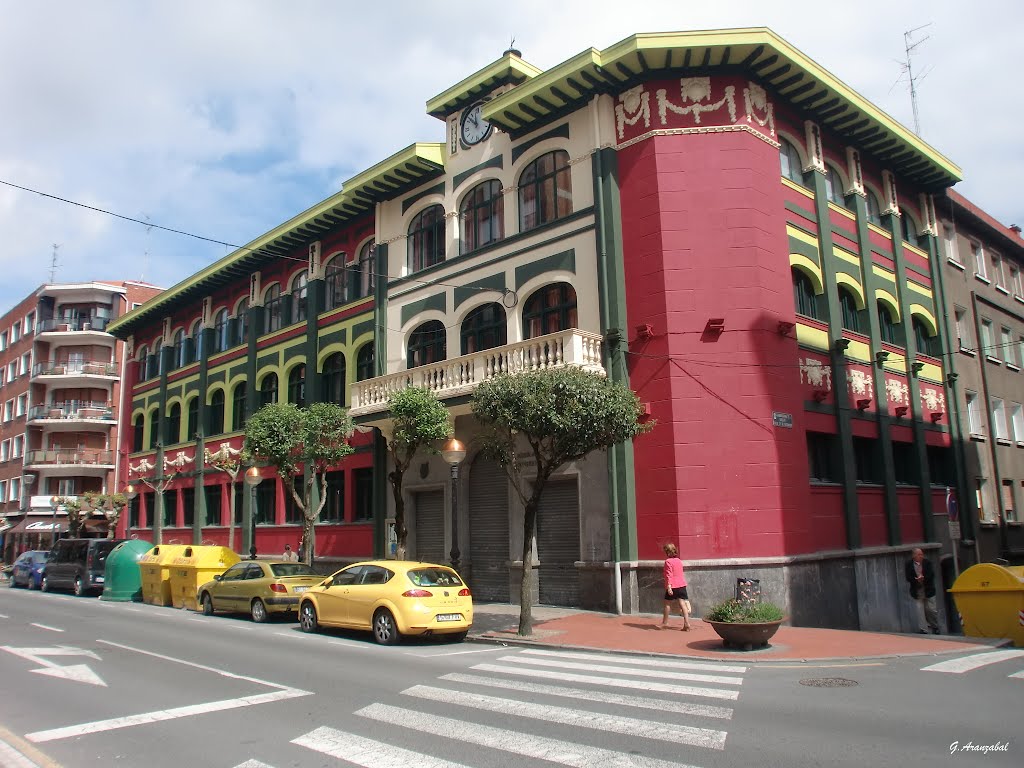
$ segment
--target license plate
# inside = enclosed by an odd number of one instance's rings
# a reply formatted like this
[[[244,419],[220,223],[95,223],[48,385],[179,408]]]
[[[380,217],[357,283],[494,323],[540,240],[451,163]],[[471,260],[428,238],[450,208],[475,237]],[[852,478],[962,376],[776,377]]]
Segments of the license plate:
[[[292,592],[295,593],[301,593],[306,591],[310,588],[307,586],[297,586],[292,588]]]
[[[463,619],[462,615],[458,613],[452,614],[441,614],[437,615],[436,620],[440,622],[449,621],[459,621]]]
[[[98,576],[93,578],[93,582],[96,583],[104,583],[104,577],[102,576]]]

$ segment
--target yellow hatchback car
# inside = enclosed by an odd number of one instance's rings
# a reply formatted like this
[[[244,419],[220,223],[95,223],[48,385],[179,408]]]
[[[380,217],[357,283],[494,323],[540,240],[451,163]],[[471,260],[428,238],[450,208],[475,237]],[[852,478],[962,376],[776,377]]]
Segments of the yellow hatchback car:
[[[215,611],[249,613],[253,621],[259,623],[266,622],[271,613],[294,612],[297,608],[301,594],[323,581],[323,576],[302,563],[279,561],[241,561],[199,588],[197,598],[205,615],[213,615]]]
[[[319,626],[324,626],[373,631],[375,642],[385,645],[395,644],[404,635],[441,635],[454,642],[464,640],[473,621],[472,593],[455,571],[448,566],[419,562],[383,560],[357,563],[340,570],[302,595],[299,606],[300,628],[306,632],[316,632]]]

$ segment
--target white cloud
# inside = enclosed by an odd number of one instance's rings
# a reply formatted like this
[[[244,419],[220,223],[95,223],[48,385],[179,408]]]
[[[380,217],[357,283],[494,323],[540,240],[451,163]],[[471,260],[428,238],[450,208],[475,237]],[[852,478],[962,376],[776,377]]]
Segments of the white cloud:
[[[958,189],[1005,223],[1024,223],[1024,205],[1016,193],[1024,162],[1018,134],[1024,111],[1010,84],[1018,70],[1015,35],[1024,17],[1019,3],[1002,0],[967,7],[953,0],[896,3],[867,0],[855,4],[642,2],[522,2],[469,7],[437,2],[340,3],[328,1],[190,0],[167,3],[0,0],[4,21],[0,33],[0,179],[232,243],[245,243],[337,190],[339,182],[415,141],[441,141],[443,125],[425,114],[424,102],[499,56],[513,35],[526,60],[546,69],[590,46],[603,48],[635,32],[767,25],[897,119],[912,125],[909,97],[899,78],[905,31],[928,23],[913,63],[920,73],[919,100],[923,137],[964,169],[965,180]],[[169,286],[227,252],[224,247],[145,228],[0,186],[0,259],[6,279],[0,285],[0,306],[8,306],[48,278],[52,243],[62,243],[59,279],[140,277]]]

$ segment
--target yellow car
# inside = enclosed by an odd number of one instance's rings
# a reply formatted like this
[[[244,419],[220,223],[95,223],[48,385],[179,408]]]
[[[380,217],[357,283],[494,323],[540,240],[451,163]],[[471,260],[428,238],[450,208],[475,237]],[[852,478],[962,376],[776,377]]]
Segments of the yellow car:
[[[297,608],[301,594],[324,580],[322,574],[318,574],[305,564],[281,561],[241,561],[199,588],[197,598],[205,615],[213,615],[215,611],[249,613],[255,623],[265,622],[271,613],[294,612]]]
[[[473,623],[472,593],[452,568],[442,565],[419,562],[383,560],[357,563],[340,570],[302,595],[299,607],[300,628],[306,632],[316,632],[319,625],[372,631],[376,643],[387,645],[396,644],[402,635],[442,635],[454,642],[463,641]]]

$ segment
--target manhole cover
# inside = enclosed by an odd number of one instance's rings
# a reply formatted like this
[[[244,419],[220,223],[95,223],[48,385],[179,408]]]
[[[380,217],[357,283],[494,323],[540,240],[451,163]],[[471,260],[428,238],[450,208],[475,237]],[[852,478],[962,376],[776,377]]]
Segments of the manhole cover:
[[[813,678],[799,681],[801,685],[813,687],[848,687],[857,686],[858,682],[853,680],[842,678]]]

